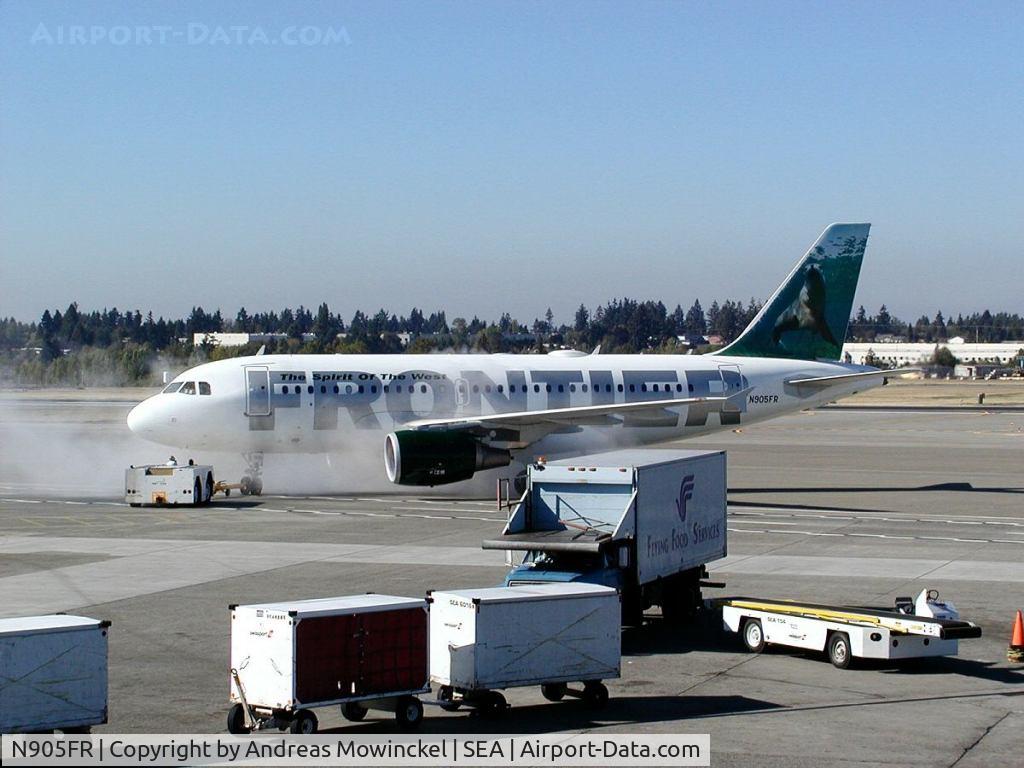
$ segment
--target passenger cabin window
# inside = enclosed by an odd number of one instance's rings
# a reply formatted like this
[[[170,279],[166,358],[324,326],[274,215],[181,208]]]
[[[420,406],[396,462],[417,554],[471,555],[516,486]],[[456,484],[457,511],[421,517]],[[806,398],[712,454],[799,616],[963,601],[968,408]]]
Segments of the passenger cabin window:
[[[196,387],[195,382],[189,381],[184,384],[179,391],[181,394],[194,395],[196,394]]]
[[[199,382],[199,395],[212,395],[211,385],[207,382]]]

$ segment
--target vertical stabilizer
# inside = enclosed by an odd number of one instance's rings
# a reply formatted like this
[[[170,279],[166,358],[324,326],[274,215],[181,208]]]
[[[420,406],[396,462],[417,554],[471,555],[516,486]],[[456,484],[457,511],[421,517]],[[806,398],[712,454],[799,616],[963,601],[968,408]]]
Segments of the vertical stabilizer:
[[[865,224],[833,224],[826,229],[739,337],[715,355],[774,357],[814,360],[839,360],[846,333],[870,226]]]

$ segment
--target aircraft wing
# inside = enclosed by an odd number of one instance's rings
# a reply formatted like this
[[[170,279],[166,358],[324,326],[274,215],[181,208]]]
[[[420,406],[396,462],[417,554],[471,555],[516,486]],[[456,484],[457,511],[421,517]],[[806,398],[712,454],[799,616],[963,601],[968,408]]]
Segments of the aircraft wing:
[[[574,407],[439,419],[427,419],[408,422],[403,427],[409,429],[424,430],[461,429],[484,432],[495,430],[538,428],[543,432],[550,432],[561,428],[582,426],[586,424],[611,423],[609,419],[619,416],[654,414],[667,408],[682,406],[702,405],[711,406],[712,412],[737,412],[750,389],[748,388],[729,396],[713,397],[694,397]]]
[[[893,377],[920,371],[920,368],[900,368],[896,369],[871,371],[827,376],[792,379],[786,381],[785,384],[801,387],[818,388],[823,388],[842,383],[853,382],[875,376]]]

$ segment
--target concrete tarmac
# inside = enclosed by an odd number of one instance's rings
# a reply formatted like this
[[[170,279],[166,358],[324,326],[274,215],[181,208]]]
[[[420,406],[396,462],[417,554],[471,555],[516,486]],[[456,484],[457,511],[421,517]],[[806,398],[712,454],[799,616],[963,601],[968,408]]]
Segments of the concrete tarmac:
[[[894,597],[933,587],[985,630],[982,639],[962,641],[960,657],[905,665],[871,664],[840,672],[819,655],[777,650],[751,656],[710,620],[683,631],[665,629],[655,611],[646,627],[623,632],[623,679],[610,682],[611,702],[596,714],[573,701],[547,703],[535,688],[506,691],[512,709],[497,722],[428,708],[424,731],[449,733],[580,731],[710,733],[714,765],[828,765],[1011,766],[1024,761],[1024,670],[1005,661],[1014,610],[1024,606],[1024,422],[1017,413],[870,412],[833,410],[801,414],[684,444],[729,449],[730,556],[712,569],[729,586],[719,593],[791,598],[838,604],[890,606]],[[208,508],[132,509],[118,498],[120,476],[126,463],[156,460],[153,447],[136,442],[122,425],[126,404],[42,403],[24,409],[0,405],[0,616],[66,611],[112,620],[110,655],[110,723],[97,732],[223,732],[227,704],[228,604],[367,592],[419,595],[425,590],[498,584],[504,573],[503,554],[480,550],[480,541],[498,533],[504,516],[490,499],[348,493],[275,495],[268,466],[268,496],[221,499]],[[394,721],[373,716],[355,726],[330,709],[317,712],[323,729],[389,734]]]

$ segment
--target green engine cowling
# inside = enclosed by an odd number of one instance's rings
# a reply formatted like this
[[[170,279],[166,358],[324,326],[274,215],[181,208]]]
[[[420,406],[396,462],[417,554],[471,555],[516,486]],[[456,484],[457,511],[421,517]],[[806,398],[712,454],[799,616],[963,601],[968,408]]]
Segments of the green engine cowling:
[[[420,486],[433,486],[462,481],[471,478],[477,471],[506,466],[511,463],[511,455],[509,451],[485,445],[467,434],[455,431],[401,430],[387,435],[385,445],[385,465],[389,480],[396,484]]]

